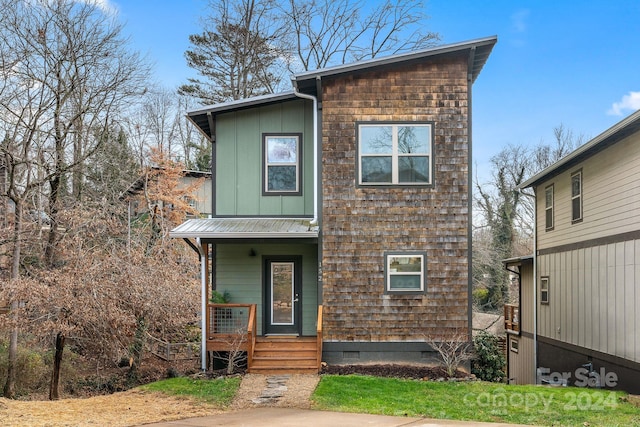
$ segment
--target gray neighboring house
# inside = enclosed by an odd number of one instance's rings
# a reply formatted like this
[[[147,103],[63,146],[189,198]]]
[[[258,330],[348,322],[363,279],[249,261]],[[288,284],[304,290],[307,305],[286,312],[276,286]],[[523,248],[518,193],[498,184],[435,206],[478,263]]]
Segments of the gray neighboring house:
[[[509,376],[515,383],[556,382],[564,373],[570,376],[558,381],[572,385],[584,385],[591,369],[597,374],[592,381],[602,387],[620,389],[640,394],[640,229],[640,110],[613,126],[556,163],[527,180],[519,187],[534,190],[536,203],[534,256],[505,261],[506,267],[521,272],[520,305],[515,308],[505,307],[505,322],[509,335]]]

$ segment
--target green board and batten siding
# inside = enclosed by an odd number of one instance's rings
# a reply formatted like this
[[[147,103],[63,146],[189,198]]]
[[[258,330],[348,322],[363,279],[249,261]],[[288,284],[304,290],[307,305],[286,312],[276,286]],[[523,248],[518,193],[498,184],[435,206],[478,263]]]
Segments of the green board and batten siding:
[[[263,305],[262,268],[263,256],[296,254],[302,256],[302,331],[304,336],[315,336],[318,304],[317,295],[317,246],[313,244],[219,244],[217,248],[216,259],[217,279],[217,290],[221,292],[228,291],[233,303],[258,303],[257,309],[258,333],[263,335]],[[256,256],[249,255],[251,249],[255,250]]]
[[[281,103],[221,114],[216,117],[216,210],[216,216],[313,216],[313,105],[311,101],[299,99]],[[294,196],[262,196],[262,189],[262,137],[263,133],[302,133],[302,195]]]

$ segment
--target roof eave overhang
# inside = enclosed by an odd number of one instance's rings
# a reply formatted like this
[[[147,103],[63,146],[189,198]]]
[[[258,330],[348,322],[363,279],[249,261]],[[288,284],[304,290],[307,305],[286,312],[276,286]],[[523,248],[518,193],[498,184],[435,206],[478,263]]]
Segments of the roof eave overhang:
[[[473,56],[473,61],[470,65],[470,79],[474,82],[487,60],[493,47],[497,41],[497,35],[468,41],[437,46],[417,51],[403,53],[381,58],[377,58],[305,72],[297,74],[293,77],[295,87],[301,92],[315,94],[317,87],[316,80],[324,78],[356,73],[394,66],[401,63],[410,63],[452,54],[466,53]]]
[[[506,259],[503,259],[502,262],[505,266],[514,265],[519,265],[523,263],[523,262],[532,261],[533,259],[533,255],[527,255],[525,256],[519,256]]]
[[[316,95],[318,90],[318,80],[326,77],[344,75],[394,66],[398,64],[420,61],[445,55],[458,54],[465,52],[473,59],[469,65],[469,71],[471,82],[475,81],[497,41],[497,36],[483,38],[462,42],[437,46],[417,51],[402,53],[381,58],[377,58],[300,73],[293,76],[293,86],[299,92]],[[282,93],[265,95],[207,106],[187,112],[187,118],[211,141],[215,141],[215,134],[214,124],[216,115],[280,102],[297,98],[295,91],[288,91]]]
[[[214,141],[214,123],[216,114],[227,113],[257,107],[273,104],[297,98],[293,90],[281,93],[264,95],[207,106],[194,110],[188,111],[186,115],[189,121],[191,121],[201,133],[211,141]]]
[[[262,239],[318,239],[318,232],[297,233],[285,232],[280,233],[276,232],[270,233],[271,232],[235,233],[223,233],[191,232],[170,232],[169,235],[172,238],[181,238],[185,239],[194,238],[199,238],[204,240],[233,239],[243,240]]]
[[[548,180],[610,146],[624,139],[634,133],[640,131],[640,110],[638,110],[580,147],[557,162],[533,176],[518,186],[517,189],[521,190],[530,187],[536,187],[542,182]]]

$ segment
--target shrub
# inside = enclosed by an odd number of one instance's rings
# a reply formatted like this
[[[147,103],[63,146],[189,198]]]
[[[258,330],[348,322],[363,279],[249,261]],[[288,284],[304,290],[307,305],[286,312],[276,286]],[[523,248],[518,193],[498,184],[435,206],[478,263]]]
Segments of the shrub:
[[[480,307],[484,306],[487,304],[489,295],[489,291],[485,288],[477,288],[473,290],[472,296],[473,300],[473,304]]]
[[[218,304],[226,304],[230,302],[230,293],[226,290],[222,293],[216,290],[212,290],[210,299],[211,303]]]
[[[498,338],[484,331],[474,337],[473,342],[476,357],[471,361],[472,372],[478,378],[486,381],[499,382],[503,381],[506,375],[504,370],[506,365],[505,358],[498,344]]]
[[[50,368],[46,366],[45,355],[41,352],[29,349],[19,346],[18,348],[16,366],[16,377],[15,390],[16,396],[23,396],[28,395],[33,392],[41,392],[47,389],[50,372]],[[6,343],[0,343],[0,378],[6,380],[8,361],[8,351]]]

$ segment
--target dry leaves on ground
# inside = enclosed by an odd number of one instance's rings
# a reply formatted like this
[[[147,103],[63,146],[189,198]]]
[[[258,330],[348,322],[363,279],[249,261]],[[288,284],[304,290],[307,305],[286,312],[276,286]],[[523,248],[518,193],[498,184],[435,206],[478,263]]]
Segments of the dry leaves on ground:
[[[154,422],[165,421],[217,414],[222,412],[217,408],[185,398],[170,397],[161,393],[133,390],[83,399],[63,399],[56,401],[17,401],[0,398],[0,425],[7,427],[12,426],[48,427],[67,426],[81,427],[88,426],[107,426],[117,427],[134,426]]]
[[[68,427],[104,426],[117,427],[139,426],[143,424],[219,414],[222,411],[210,405],[187,398],[171,397],[161,393],[135,390],[81,399],[63,399],[56,401],[19,401],[0,398],[0,426],[5,427]],[[279,400],[274,402],[272,406],[308,408],[310,404],[309,399],[319,380],[318,375],[291,375],[286,382],[287,390]],[[236,410],[256,406],[251,402],[253,398],[258,397],[266,386],[266,377],[262,375],[245,374],[230,410]]]

